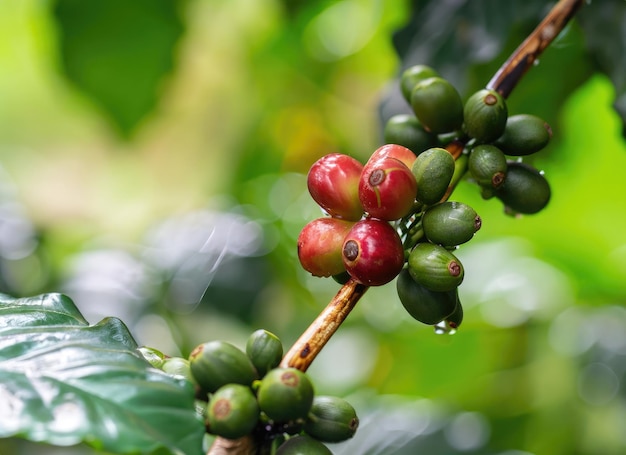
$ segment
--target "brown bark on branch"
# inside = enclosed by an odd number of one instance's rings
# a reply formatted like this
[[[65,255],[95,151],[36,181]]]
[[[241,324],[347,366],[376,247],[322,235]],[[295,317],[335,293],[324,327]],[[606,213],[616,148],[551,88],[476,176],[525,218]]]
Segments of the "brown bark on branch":
[[[255,455],[257,452],[257,447],[254,440],[250,435],[239,439],[234,440],[218,437],[214,442],[207,453],[207,455]]]
[[[314,359],[335,332],[367,290],[368,287],[350,279],[339,291],[326,307],[294,344],[284,357],[280,365],[282,367],[291,367],[306,371]]]
[[[562,30],[582,4],[584,0],[561,0],[553,8],[544,19],[529,36],[500,68],[487,86],[497,91],[506,97],[525,73],[533,64],[541,53]],[[336,329],[344,321],[339,319],[332,319],[333,331],[327,331],[311,328],[307,329],[294,346],[287,353],[281,364],[293,366],[305,371]],[[346,317],[365,292],[366,288],[358,287],[351,280],[336,294],[343,297],[338,301],[332,300],[330,305],[337,316]],[[455,158],[460,157],[459,144],[455,141],[448,147]],[[311,347],[315,355],[309,354],[301,358],[301,349],[306,346]],[[311,326],[317,325],[322,313]],[[453,187],[447,191],[447,197],[452,193]],[[342,309],[340,305],[344,305],[347,307]],[[315,336],[309,339],[308,335]]]
[[[577,11],[582,5],[584,0],[560,0],[530,35],[520,45],[500,68],[489,82],[486,87],[497,91],[505,98],[509,96],[513,89],[529,68],[531,68],[545,48],[557,37]]]
[[[542,52],[560,33],[581,6],[584,0],[560,0],[535,29],[500,68],[489,82],[486,87],[497,91],[506,98],[529,68],[531,68]],[[368,288],[351,279],[346,283],[285,355],[280,365],[282,367],[293,367],[305,372],[316,357],[347,317]],[[217,438],[206,455],[256,455],[259,449],[251,437],[245,437],[238,440],[232,440]],[[455,141],[449,147],[455,159],[462,153],[462,147]],[[446,197],[450,195],[454,188],[449,188]]]

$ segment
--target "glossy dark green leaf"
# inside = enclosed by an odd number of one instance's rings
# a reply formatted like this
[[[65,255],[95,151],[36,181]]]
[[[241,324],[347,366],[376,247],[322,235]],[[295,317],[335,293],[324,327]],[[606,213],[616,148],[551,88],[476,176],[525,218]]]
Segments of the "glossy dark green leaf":
[[[175,46],[183,31],[183,24],[180,17],[181,0],[91,0],[86,2],[79,0],[56,0],[53,11],[57,22],[62,69],[69,80],[103,110],[122,134],[128,136],[140,121],[155,107],[165,76],[173,69]]]
[[[119,454],[154,453],[201,454],[204,426],[195,413],[193,387],[188,381],[170,376],[150,366],[138,350],[137,344],[123,323],[117,318],[106,318],[94,325],[89,325],[68,297],[58,294],[47,294],[31,298],[13,299],[4,295],[0,296],[0,438],[17,437],[57,445],[73,445],[83,442],[100,449]]]

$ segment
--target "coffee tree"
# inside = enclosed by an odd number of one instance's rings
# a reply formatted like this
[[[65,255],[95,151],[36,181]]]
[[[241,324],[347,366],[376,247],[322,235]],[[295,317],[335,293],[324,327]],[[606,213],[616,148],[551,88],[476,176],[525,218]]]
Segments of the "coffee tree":
[[[287,350],[279,335],[263,328],[251,332],[243,349],[220,339],[209,339],[191,349],[188,356],[167,355],[157,347],[139,346],[123,322],[111,317],[91,326],[70,298],[57,292],[22,299],[3,295],[0,300],[0,398],[0,435],[61,446],[82,442],[108,453],[261,454],[332,454],[329,445],[350,440],[359,432],[360,418],[354,406],[344,397],[320,393],[307,371],[370,287],[394,287],[398,304],[417,322],[433,327],[435,334],[453,334],[462,328],[464,309],[460,294],[466,271],[458,253],[488,222],[477,209],[454,195],[458,185],[466,181],[485,202],[501,205],[504,216],[540,216],[553,197],[549,178],[532,161],[551,141],[554,129],[536,112],[510,112],[507,102],[521,79],[539,60],[539,56],[566,28],[584,1],[560,0],[482,87],[467,97],[433,65],[411,60],[395,82],[403,108],[383,116],[381,144],[362,161],[347,153],[331,152],[311,162],[306,178],[308,194],[319,207],[320,216],[303,225],[294,248],[305,273],[336,283],[338,293]]]

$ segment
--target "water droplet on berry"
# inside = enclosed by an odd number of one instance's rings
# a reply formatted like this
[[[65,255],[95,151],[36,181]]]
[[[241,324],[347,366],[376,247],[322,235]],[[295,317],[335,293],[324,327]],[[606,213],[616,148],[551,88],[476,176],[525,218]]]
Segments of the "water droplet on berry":
[[[445,320],[433,325],[435,334],[440,335],[452,335],[456,333],[457,331],[456,326],[453,327],[452,325]]]

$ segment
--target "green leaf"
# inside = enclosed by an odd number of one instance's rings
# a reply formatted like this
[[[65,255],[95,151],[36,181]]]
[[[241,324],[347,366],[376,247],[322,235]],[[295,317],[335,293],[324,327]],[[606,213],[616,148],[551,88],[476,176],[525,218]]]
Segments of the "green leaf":
[[[52,9],[57,22],[62,66],[66,76],[73,84],[103,109],[124,136],[128,136],[141,120],[155,107],[164,77],[173,69],[175,46],[183,31],[183,24],[178,12],[182,0],[89,0],[57,0]]]
[[[120,454],[151,453],[201,454],[204,424],[196,417],[193,386],[184,379],[176,378],[152,367],[141,354],[135,341],[123,323],[115,318],[106,318],[94,325],[88,325],[69,297],[58,294],[47,294],[31,298],[15,299],[0,294],[0,438],[19,436],[34,441],[57,445],[73,445],[83,442],[96,448]]]

